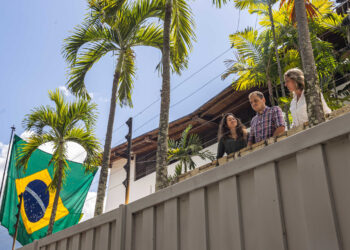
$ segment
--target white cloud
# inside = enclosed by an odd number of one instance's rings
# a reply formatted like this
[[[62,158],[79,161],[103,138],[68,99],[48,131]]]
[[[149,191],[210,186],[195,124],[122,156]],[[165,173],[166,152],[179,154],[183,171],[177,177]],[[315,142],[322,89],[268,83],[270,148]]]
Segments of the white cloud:
[[[3,175],[6,161],[7,153],[9,147],[8,146],[10,145],[3,144],[1,141],[0,143],[0,184],[1,186],[1,182]]]
[[[1,141],[0,144],[0,169],[3,169],[5,164],[7,153],[9,145],[7,144],[3,144]]]
[[[65,87],[67,86],[59,86],[59,90],[62,91],[65,96],[69,96],[70,94],[69,90]]]
[[[108,98],[100,97],[98,98],[98,102],[100,102],[106,103],[110,100]]]

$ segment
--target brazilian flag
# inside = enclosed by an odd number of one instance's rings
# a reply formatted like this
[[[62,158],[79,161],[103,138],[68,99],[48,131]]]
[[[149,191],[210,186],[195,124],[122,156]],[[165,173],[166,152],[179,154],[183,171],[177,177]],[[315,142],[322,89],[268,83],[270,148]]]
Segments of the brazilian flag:
[[[36,150],[32,155],[29,161],[27,170],[24,174],[22,170],[16,168],[16,152],[20,152],[21,148],[26,142],[16,135],[14,137],[4,195],[2,201],[0,213],[0,220],[2,225],[8,229],[10,235],[14,236],[15,230],[14,226],[16,222],[17,205],[19,204],[19,194],[23,193],[23,200],[20,209],[20,218],[18,230],[17,240],[23,245],[46,236],[53,205],[55,193],[47,189],[53,178],[53,166],[49,164],[52,155],[40,150]],[[78,223],[81,216],[81,212],[90,186],[96,172],[92,173],[85,173],[83,165],[79,163],[68,161],[69,169],[67,172],[66,179],[62,187],[58,204],[53,231],[54,233]]]

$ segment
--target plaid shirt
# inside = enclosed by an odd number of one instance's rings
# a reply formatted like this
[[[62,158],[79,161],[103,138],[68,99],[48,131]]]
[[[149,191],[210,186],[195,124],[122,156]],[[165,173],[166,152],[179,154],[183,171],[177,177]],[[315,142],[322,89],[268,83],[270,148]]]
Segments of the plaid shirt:
[[[263,112],[262,114],[257,113],[252,119],[251,124],[250,133],[249,137],[248,142],[256,143],[267,139],[273,136],[273,135],[275,131],[278,127],[285,126],[285,122],[283,116],[282,111],[278,106],[270,107],[267,106]]]

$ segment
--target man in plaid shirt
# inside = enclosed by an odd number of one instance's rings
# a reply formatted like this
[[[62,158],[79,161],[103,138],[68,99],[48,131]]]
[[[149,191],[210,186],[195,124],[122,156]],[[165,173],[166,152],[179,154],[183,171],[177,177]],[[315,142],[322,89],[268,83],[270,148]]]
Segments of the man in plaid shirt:
[[[249,94],[249,99],[253,110],[257,112],[256,116],[252,117],[251,123],[250,134],[248,140],[248,146],[253,144],[267,139],[273,136],[277,136],[281,134],[285,131],[285,122],[283,117],[282,110],[278,106],[270,107],[266,106],[266,101],[263,94],[259,91],[255,91]]]

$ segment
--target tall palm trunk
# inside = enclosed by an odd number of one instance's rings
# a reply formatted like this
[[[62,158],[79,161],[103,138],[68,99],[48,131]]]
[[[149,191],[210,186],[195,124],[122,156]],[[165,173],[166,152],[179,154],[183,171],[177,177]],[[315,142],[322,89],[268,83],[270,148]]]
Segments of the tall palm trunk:
[[[118,88],[120,75],[124,57],[124,51],[121,51],[119,56],[118,61],[114,75],[112,90],[109,115],[106,135],[105,140],[103,156],[98,188],[94,216],[102,214],[104,202],[106,187],[108,171],[109,164],[110,160],[110,156],[112,137],[113,127],[115,115],[117,95]]]
[[[278,71],[280,82],[281,87],[282,97],[285,97],[284,79],[282,73],[282,69],[278,51],[276,35],[275,31],[275,27],[274,22],[272,10],[272,5],[270,2],[268,6],[268,11],[271,24],[271,26],[273,37],[273,41],[276,57],[276,59]],[[283,108],[286,113],[286,119],[288,130],[290,127],[288,116],[288,109],[287,105],[283,105]],[[276,90],[277,92],[277,87]]]
[[[267,77],[267,81],[269,96],[270,101],[271,105],[271,106],[275,106],[275,103],[273,94],[272,83],[268,75]]]
[[[268,8],[269,16],[271,24],[271,28],[273,36],[273,41],[276,57],[277,66],[278,70],[279,77],[281,86],[282,96],[285,97],[285,91],[283,83],[284,81],[282,73],[281,64],[278,51],[277,42],[275,31],[274,18],[273,20],[272,9],[271,3],[269,3]]]
[[[295,0],[295,8],[296,18],[298,30],[298,37],[301,56],[302,62],[305,78],[305,92],[304,92],[307,105],[307,112],[310,125],[317,125],[325,120],[320,95],[320,91],[313,52],[310,37],[309,30],[306,13],[305,4],[305,0]]]
[[[156,169],[156,191],[162,189],[168,185],[167,174],[167,162],[168,140],[168,132],[170,97],[170,30],[172,10],[172,0],[166,0],[165,9],[163,40],[162,62],[163,66],[161,98],[160,116],[159,125],[159,130],[157,144]]]
[[[265,68],[266,72],[266,76],[268,89],[269,97],[270,102],[271,106],[275,106],[274,96],[273,93],[273,89],[272,82],[269,75],[270,63],[270,59],[272,58],[269,58],[266,69]]]
[[[57,186],[53,204],[51,215],[48,227],[47,235],[51,235],[53,231],[53,228],[55,220],[57,209],[59,197],[62,185],[62,178],[63,166],[63,162],[61,161],[59,162],[58,177],[58,186]]]

